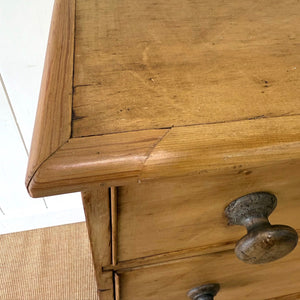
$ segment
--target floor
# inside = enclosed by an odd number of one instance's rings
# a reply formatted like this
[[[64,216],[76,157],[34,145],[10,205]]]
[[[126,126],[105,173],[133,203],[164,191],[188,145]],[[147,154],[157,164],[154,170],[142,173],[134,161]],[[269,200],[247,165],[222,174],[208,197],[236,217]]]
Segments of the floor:
[[[33,230],[9,234],[0,236],[0,242],[1,246],[0,255],[0,264],[1,268],[0,277],[0,299],[7,300],[97,300],[97,289],[94,275],[92,259],[87,230],[85,222],[78,223]]]
[[[0,0],[0,138],[1,142],[0,153],[0,234],[8,233],[84,221],[84,215],[80,195],[79,193],[37,199],[33,199],[28,196],[24,183],[28,157],[33,129],[45,54],[52,11],[54,0],[43,1],[37,0],[14,0],[10,1]]]

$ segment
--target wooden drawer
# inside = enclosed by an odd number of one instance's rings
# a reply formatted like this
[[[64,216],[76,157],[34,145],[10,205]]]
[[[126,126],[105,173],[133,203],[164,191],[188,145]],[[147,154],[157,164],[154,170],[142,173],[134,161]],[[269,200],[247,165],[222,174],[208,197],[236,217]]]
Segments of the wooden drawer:
[[[123,272],[119,272],[120,284],[120,299],[125,300],[180,300],[189,299],[186,295],[187,291],[192,288],[207,283],[218,283],[222,286],[215,300],[234,300],[239,299],[246,300],[253,300],[272,299],[277,296],[280,299],[300,299],[299,287],[300,269],[300,248],[298,247],[295,251],[286,257],[275,262],[264,265],[250,265],[239,261],[234,255],[233,251],[228,251],[186,259],[173,263]],[[289,298],[281,297],[290,294]]]
[[[274,193],[278,199],[277,207],[270,217],[271,223],[288,225],[300,230],[300,221],[298,212],[300,208],[299,193],[300,161],[289,161],[265,166],[245,168],[241,165],[235,167],[229,172],[224,174],[211,176],[207,174],[197,176],[165,180],[156,183],[152,182],[130,185],[118,188],[118,238],[117,245],[119,262],[141,257],[146,257],[174,251],[202,246],[212,248],[236,241],[244,235],[246,230],[240,226],[228,226],[224,213],[224,209],[232,200],[249,193],[259,191],[266,191]]]

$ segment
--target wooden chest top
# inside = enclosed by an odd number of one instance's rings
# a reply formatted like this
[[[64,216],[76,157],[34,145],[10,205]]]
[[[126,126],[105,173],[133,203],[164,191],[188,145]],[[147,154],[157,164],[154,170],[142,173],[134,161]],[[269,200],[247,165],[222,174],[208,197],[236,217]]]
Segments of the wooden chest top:
[[[217,172],[248,161],[267,164],[279,160],[299,159],[300,123],[299,119],[300,105],[299,97],[300,91],[300,46],[299,42],[300,26],[300,2],[292,0],[278,2],[270,1],[238,1],[134,0],[130,1],[56,0],[54,9],[34,134],[26,183],[32,196],[42,196],[80,190],[95,183],[111,184],[117,182],[128,182],[174,176],[183,176],[205,172]]]
[[[167,128],[262,118],[291,115],[298,114],[300,107],[300,80],[298,66],[300,59],[300,47],[297,38],[300,34],[300,4],[295,1],[267,2],[247,1],[197,1],[175,0],[171,1],[151,0],[116,1],[78,0],[76,4],[74,68],[73,89],[73,107],[72,136],[76,137],[160,128]]]

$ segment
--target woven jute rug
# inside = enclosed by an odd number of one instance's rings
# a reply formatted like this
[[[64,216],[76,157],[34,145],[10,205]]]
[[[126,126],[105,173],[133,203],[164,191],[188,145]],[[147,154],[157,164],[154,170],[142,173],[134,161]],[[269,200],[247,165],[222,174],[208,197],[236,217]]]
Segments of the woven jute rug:
[[[95,280],[88,236],[85,223],[77,223],[68,225],[54,227],[34,230],[4,235],[0,235],[0,299],[7,300],[32,300],[36,299],[43,300],[86,299],[90,300],[97,299],[97,290]]]

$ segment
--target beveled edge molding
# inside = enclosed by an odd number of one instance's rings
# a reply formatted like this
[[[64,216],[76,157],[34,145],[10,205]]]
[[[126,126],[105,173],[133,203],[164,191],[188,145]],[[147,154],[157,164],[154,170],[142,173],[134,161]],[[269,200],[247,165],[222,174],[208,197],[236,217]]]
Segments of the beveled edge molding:
[[[43,163],[49,159],[62,145],[68,141],[71,135],[72,102],[73,86],[73,73],[75,22],[75,0],[55,0],[54,4],[46,54],[38,104],[30,153],[25,182],[29,192],[32,196],[31,187],[31,182],[36,172],[39,168],[43,168]]]
[[[55,154],[49,157],[35,173],[28,187],[28,191],[32,197],[40,197],[71,192],[83,191],[95,184],[103,183],[109,187],[121,182],[136,182],[139,175],[149,154],[155,146],[165,134],[166,130],[149,130],[144,132],[132,132],[92,137],[76,138],[72,138],[65,143]]]
[[[219,174],[226,175],[249,175],[256,168],[285,163],[292,164],[300,162],[300,116],[286,116],[261,119],[180,127],[174,127],[170,129],[157,129],[69,139],[38,168],[28,186],[29,194],[34,197],[39,197],[86,190],[92,186],[99,183],[109,186],[114,186],[151,180],[160,180],[168,178],[186,176],[213,176]]]

